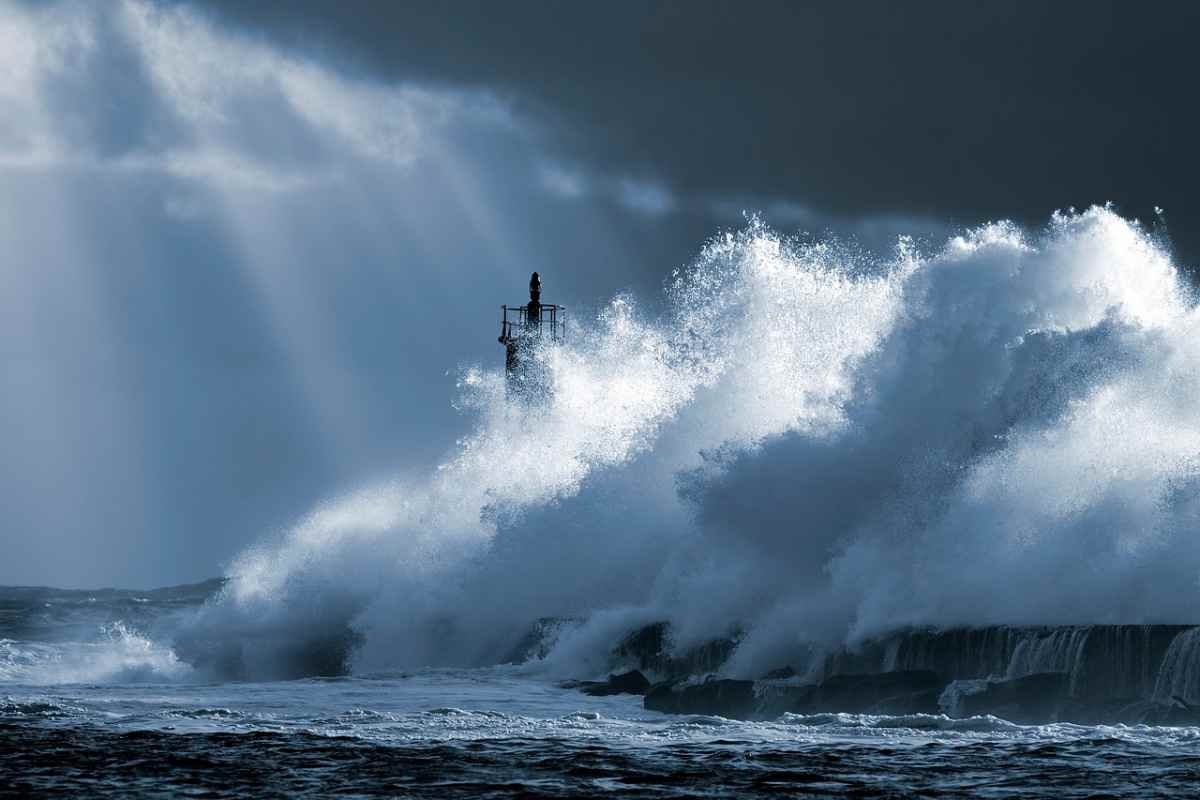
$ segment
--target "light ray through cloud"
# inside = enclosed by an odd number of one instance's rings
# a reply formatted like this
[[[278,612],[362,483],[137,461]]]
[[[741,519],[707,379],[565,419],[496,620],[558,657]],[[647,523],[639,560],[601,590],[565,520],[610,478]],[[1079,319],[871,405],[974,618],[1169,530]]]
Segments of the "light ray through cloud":
[[[6,181],[0,191],[2,217],[20,223],[6,225],[5,291],[0,299],[0,333],[4,341],[3,427],[6,453],[5,506],[17,510],[32,496],[40,501],[35,508],[24,508],[6,522],[6,532],[49,569],[84,569],[103,558],[105,543],[80,535],[90,527],[118,523],[123,528],[124,554],[153,549],[149,510],[153,482],[144,462],[145,443],[139,421],[141,377],[121,345],[114,314],[113,286],[91,262],[97,242],[78,200],[79,183],[62,176],[40,178],[33,187],[28,180]],[[98,454],[102,469],[79,457],[84,450]]]
[[[228,26],[188,4],[124,0],[103,7],[77,0],[0,8],[0,154],[8,248],[30,251],[2,267],[9,311],[5,325],[41,375],[8,400],[7,443],[42,474],[105,472],[92,496],[67,500],[63,481],[40,481],[12,466],[3,490],[19,504],[25,529],[66,529],[59,518],[74,503],[74,536],[89,543],[119,541],[107,569],[114,582],[196,580],[216,572],[262,532],[286,527],[324,498],[438,460],[471,423],[454,404],[459,368],[496,362],[496,306],[521,300],[530,270],[543,272],[551,299],[572,306],[572,320],[624,289],[655,298],[662,279],[720,225],[705,198],[689,197],[652,175],[635,181],[626,171],[604,175],[555,149],[556,124],[524,106],[520,112],[488,88],[384,80],[343,66],[328,53],[289,48]],[[34,343],[59,313],[68,313],[77,336],[106,351],[120,367],[96,377],[100,400],[82,396],[69,375],[79,354]],[[93,418],[104,418],[102,442],[71,434],[42,449],[31,432],[65,430],[72,419],[96,434]],[[173,565],[170,576],[153,570],[137,554],[140,531],[158,531],[156,558]],[[57,572],[57,582],[90,582],[86,572]],[[688,243],[682,252],[665,233],[669,226]],[[52,203],[46,186],[63,186]],[[37,203],[21,195],[36,185]]]
[[[486,92],[369,82],[221,28],[186,7],[128,0],[103,9],[69,0],[41,7],[0,10],[1,72],[0,170],[6,172],[6,244],[31,256],[6,262],[6,329],[36,373],[6,370],[20,390],[10,394],[8,442],[32,468],[5,487],[21,495],[26,528],[49,528],[97,542],[122,532],[180,526],[176,547],[195,553],[229,509],[229,499],[208,508],[184,487],[199,479],[203,490],[243,492],[182,445],[183,440],[239,457],[228,467],[240,476],[258,462],[284,474],[310,475],[309,495],[277,500],[273,516],[256,516],[276,527],[297,517],[325,492],[447,446],[455,434],[405,443],[437,412],[440,426],[461,426],[450,407],[454,365],[494,341],[493,301],[485,314],[461,313],[462,286],[479,286],[502,302],[519,298],[525,272],[542,261],[519,238],[532,232],[512,215],[527,202],[554,202],[524,178],[539,157],[531,126]],[[44,316],[51,307],[71,315],[72,329],[126,368],[91,371],[93,397],[80,398],[69,364],[48,348]],[[68,473],[88,468],[104,452],[116,516],[96,520],[93,497],[64,502]],[[255,319],[224,319],[221,306],[189,310],[181,333],[155,304],[186,283],[207,287],[201,302],[256,309]],[[296,435],[306,429],[290,448],[304,455],[302,464],[282,464],[252,444]],[[224,385],[210,383],[222,363],[273,357],[282,354],[285,368],[233,369]],[[68,427],[87,404],[105,424],[102,444]],[[202,415],[238,415],[237,428],[204,436]],[[65,187],[35,205],[20,196],[22,184],[55,185]],[[222,533],[227,559],[256,531],[233,527]],[[135,186],[138,203],[112,205],[100,214],[93,204]],[[296,478],[255,476],[252,492],[277,492]],[[130,103],[106,101],[108,87],[139,86]],[[237,339],[265,323],[270,341]],[[600,220],[588,227],[594,242],[609,239]],[[279,410],[269,424],[256,404],[269,401]],[[131,558],[116,574],[146,574]],[[192,516],[181,520],[170,503],[187,502]],[[88,581],[83,572],[70,576],[59,567],[59,582]],[[418,345],[413,330],[444,333]],[[499,151],[512,167],[484,166]],[[126,293],[111,309],[104,299],[113,290]],[[117,326],[108,316],[137,309]],[[155,451],[144,437],[167,436]],[[213,565],[180,576],[202,578]],[[185,341],[202,351],[177,351]],[[316,476],[333,477],[321,490]]]

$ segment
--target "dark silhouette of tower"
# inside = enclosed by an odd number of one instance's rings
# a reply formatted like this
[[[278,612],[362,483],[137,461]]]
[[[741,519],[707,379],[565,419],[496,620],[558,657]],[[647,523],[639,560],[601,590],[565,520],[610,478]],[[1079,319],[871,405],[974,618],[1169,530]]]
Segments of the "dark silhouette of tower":
[[[543,344],[565,340],[565,307],[555,304],[542,304],[541,299],[541,281],[539,273],[533,271],[529,284],[529,303],[517,306],[502,305],[502,328],[498,341],[505,346],[506,354],[505,360],[507,385],[510,392],[515,390],[527,395],[544,395],[548,383],[534,351]]]

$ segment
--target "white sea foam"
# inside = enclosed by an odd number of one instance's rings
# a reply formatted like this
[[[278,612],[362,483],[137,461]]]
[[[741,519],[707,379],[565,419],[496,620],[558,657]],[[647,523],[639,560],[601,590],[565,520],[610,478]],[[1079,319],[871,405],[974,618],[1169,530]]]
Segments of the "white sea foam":
[[[0,682],[37,685],[81,683],[171,682],[186,679],[193,672],[189,665],[180,661],[172,650],[118,621],[101,627],[100,635],[93,641],[52,643],[0,639]]]

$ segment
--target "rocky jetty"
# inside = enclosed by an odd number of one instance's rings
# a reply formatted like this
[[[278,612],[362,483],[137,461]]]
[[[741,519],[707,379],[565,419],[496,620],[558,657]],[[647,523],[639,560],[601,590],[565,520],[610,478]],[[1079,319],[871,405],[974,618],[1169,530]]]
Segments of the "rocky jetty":
[[[1168,651],[1177,638],[1194,630],[1193,626],[1170,625],[1095,625],[1091,626],[1029,627],[999,626],[942,630],[920,629],[899,631],[867,642],[852,650],[842,649],[828,655],[818,672],[823,675],[920,669],[933,671],[954,680],[983,679],[1010,679],[1038,673],[1056,672],[1070,675],[1070,695],[1083,700],[1106,701],[1113,698],[1152,698]]]
[[[733,652],[740,638],[740,633],[715,639],[677,654],[671,652],[669,626],[665,621],[644,627],[626,636],[614,649],[614,657],[619,660],[630,661],[639,669],[653,674],[662,679],[668,679],[707,674],[719,670]]]
[[[711,678],[700,683],[670,682],[658,684],[645,695],[644,707],[650,710],[679,714],[698,714],[720,716],[731,718],[750,718],[758,715],[754,681]]]
[[[657,683],[637,688],[647,709],[669,713],[769,719],[785,714],[858,713],[887,715],[944,714],[954,717],[992,715],[1023,724],[1054,722],[1200,725],[1200,627],[1180,625],[1008,626],[950,629],[913,629],[894,632],[849,648],[838,648],[809,665],[782,665],[757,680],[734,679],[719,674],[741,637],[736,633],[681,652],[671,649],[669,625],[659,622],[628,634],[613,649],[613,663],[635,668],[640,679]],[[620,674],[581,688],[596,693],[614,693]]]
[[[1010,680],[992,681],[978,681],[966,691],[956,695],[951,688],[944,710],[956,716],[966,717],[990,714],[1012,722],[1033,724],[1070,717],[1082,709],[1074,708],[1070,691],[1070,677],[1067,673],[1049,672],[1028,675]]]
[[[545,658],[562,633],[580,625],[583,620],[575,617],[543,617],[534,621],[527,632],[516,644],[506,658],[502,659],[502,663],[523,663],[530,660]]]
[[[645,695],[651,688],[651,682],[637,669],[619,674],[610,674],[606,681],[567,681],[560,684],[561,687],[577,689],[592,696],[608,696],[620,694]]]

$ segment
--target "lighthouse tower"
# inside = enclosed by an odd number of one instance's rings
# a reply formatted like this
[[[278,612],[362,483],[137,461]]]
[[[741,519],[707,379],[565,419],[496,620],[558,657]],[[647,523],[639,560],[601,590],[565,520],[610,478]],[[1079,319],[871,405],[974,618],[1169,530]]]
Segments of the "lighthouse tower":
[[[566,310],[564,306],[541,302],[541,280],[538,272],[533,272],[529,284],[529,303],[521,305],[502,305],[502,327],[498,341],[505,346],[505,355],[507,387],[510,394],[516,392],[528,397],[543,395],[548,388],[548,382],[535,354],[538,348],[565,340],[566,332]]]

